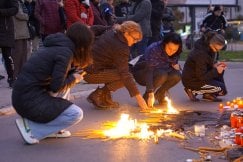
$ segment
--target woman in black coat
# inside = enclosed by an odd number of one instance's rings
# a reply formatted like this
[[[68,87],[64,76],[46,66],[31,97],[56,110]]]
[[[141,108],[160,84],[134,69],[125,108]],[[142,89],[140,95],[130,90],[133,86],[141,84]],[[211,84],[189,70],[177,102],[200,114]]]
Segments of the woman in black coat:
[[[29,144],[34,144],[43,138],[56,136],[57,137],[66,137],[70,136],[70,131],[62,131],[62,130],[78,122],[82,119],[83,113],[81,108],[69,101],[63,98],[58,96],[58,94],[69,92],[70,88],[83,79],[84,73],[78,72],[74,70],[71,70],[71,67],[85,67],[91,62],[90,49],[93,39],[93,34],[86,26],[79,23],[74,23],[69,29],[66,34],[61,33],[53,34],[47,37],[43,43],[44,47],[39,49],[25,64],[14,85],[12,96],[12,103],[16,111],[23,118],[16,119],[16,123],[19,130],[25,141]]]
[[[227,94],[226,86],[224,80],[223,75],[225,70],[227,66],[224,62],[216,62],[217,52],[221,50],[225,44],[225,40],[222,35],[214,32],[208,32],[201,38],[196,42],[185,63],[182,74],[182,82],[185,88],[185,91],[190,99],[190,100],[194,101],[198,101],[195,95],[203,95],[203,99],[216,102],[220,102],[222,100],[216,97],[218,96],[223,96]]]

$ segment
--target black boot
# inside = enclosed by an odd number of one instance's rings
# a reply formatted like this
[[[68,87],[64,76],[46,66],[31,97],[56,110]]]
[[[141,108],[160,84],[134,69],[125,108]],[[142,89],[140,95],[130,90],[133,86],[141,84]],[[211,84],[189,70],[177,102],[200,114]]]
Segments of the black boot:
[[[87,99],[90,103],[93,103],[96,107],[98,109],[105,109],[109,108],[109,106],[105,101],[105,96],[104,91],[100,88],[99,87],[89,95]]]
[[[118,108],[119,107],[119,103],[118,102],[114,102],[112,99],[111,93],[109,89],[105,87],[102,88],[104,92],[104,97],[105,101],[109,108]]]

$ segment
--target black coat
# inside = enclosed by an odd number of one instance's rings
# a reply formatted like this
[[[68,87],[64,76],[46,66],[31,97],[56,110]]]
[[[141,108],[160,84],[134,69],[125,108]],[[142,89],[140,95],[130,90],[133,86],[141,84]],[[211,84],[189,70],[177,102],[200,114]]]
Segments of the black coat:
[[[204,85],[208,83],[214,79],[219,77],[220,75],[217,71],[217,69],[213,67],[214,63],[215,57],[216,54],[210,49],[208,44],[205,43],[201,38],[196,42],[194,47],[192,51],[190,53],[185,63],[182,74],[182,83],[183,83],[185,87],[195,89]]]
[[[72,87],[75,83],[75,79],[73,75],[69,75],[68,72],[70,70],[73,59],[74,45],[72,41],[62,33],[56,33],[58,34],[53,34],[47,37],[44,42],[44,47],[39,49],[26,63],[23,67],[16,81],[15,82],[12,94],[12,102],[13,106],[19,115],[33,121],[38,122],[45,123],[50,121],[54,119],[59,115],[67,108],[72,104],[72,103],[64,99],[50,96],[48,91],[56,92],[60,92],[67,89]]]
[[[12,16],[16,15],[18,11],[19,5],[17,0],[1,0],[0,3],[0,47],[13,47],[14,45],[14,26]]]

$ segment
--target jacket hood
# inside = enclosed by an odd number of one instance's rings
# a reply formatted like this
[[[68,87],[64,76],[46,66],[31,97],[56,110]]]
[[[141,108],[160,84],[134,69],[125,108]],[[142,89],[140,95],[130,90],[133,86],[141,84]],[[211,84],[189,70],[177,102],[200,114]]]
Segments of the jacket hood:
[[[44,46],[48,47],[57,46],[68,47],[73,51],[75,50],[75,46],[74,44],[65,34],[61,33],[55,33],[57,34],[52,34],[46,37],[43,43]]]

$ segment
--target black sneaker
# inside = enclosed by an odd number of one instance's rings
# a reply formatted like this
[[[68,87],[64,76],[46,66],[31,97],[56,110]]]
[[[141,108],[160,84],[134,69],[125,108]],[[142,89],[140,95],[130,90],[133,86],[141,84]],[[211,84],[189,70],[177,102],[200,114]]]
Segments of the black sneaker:
[[[203,94],[203,97],[201,97],[205,100],[213,102],[222,102],[222,99],[217,98],[216,95],[212,94]]]
[[[200,100],[195,97],[197,96],[193,94],[191,89],[185,88],[184,89],[185,93],[186,93],[190,100],[194,102],[198,102]]]

